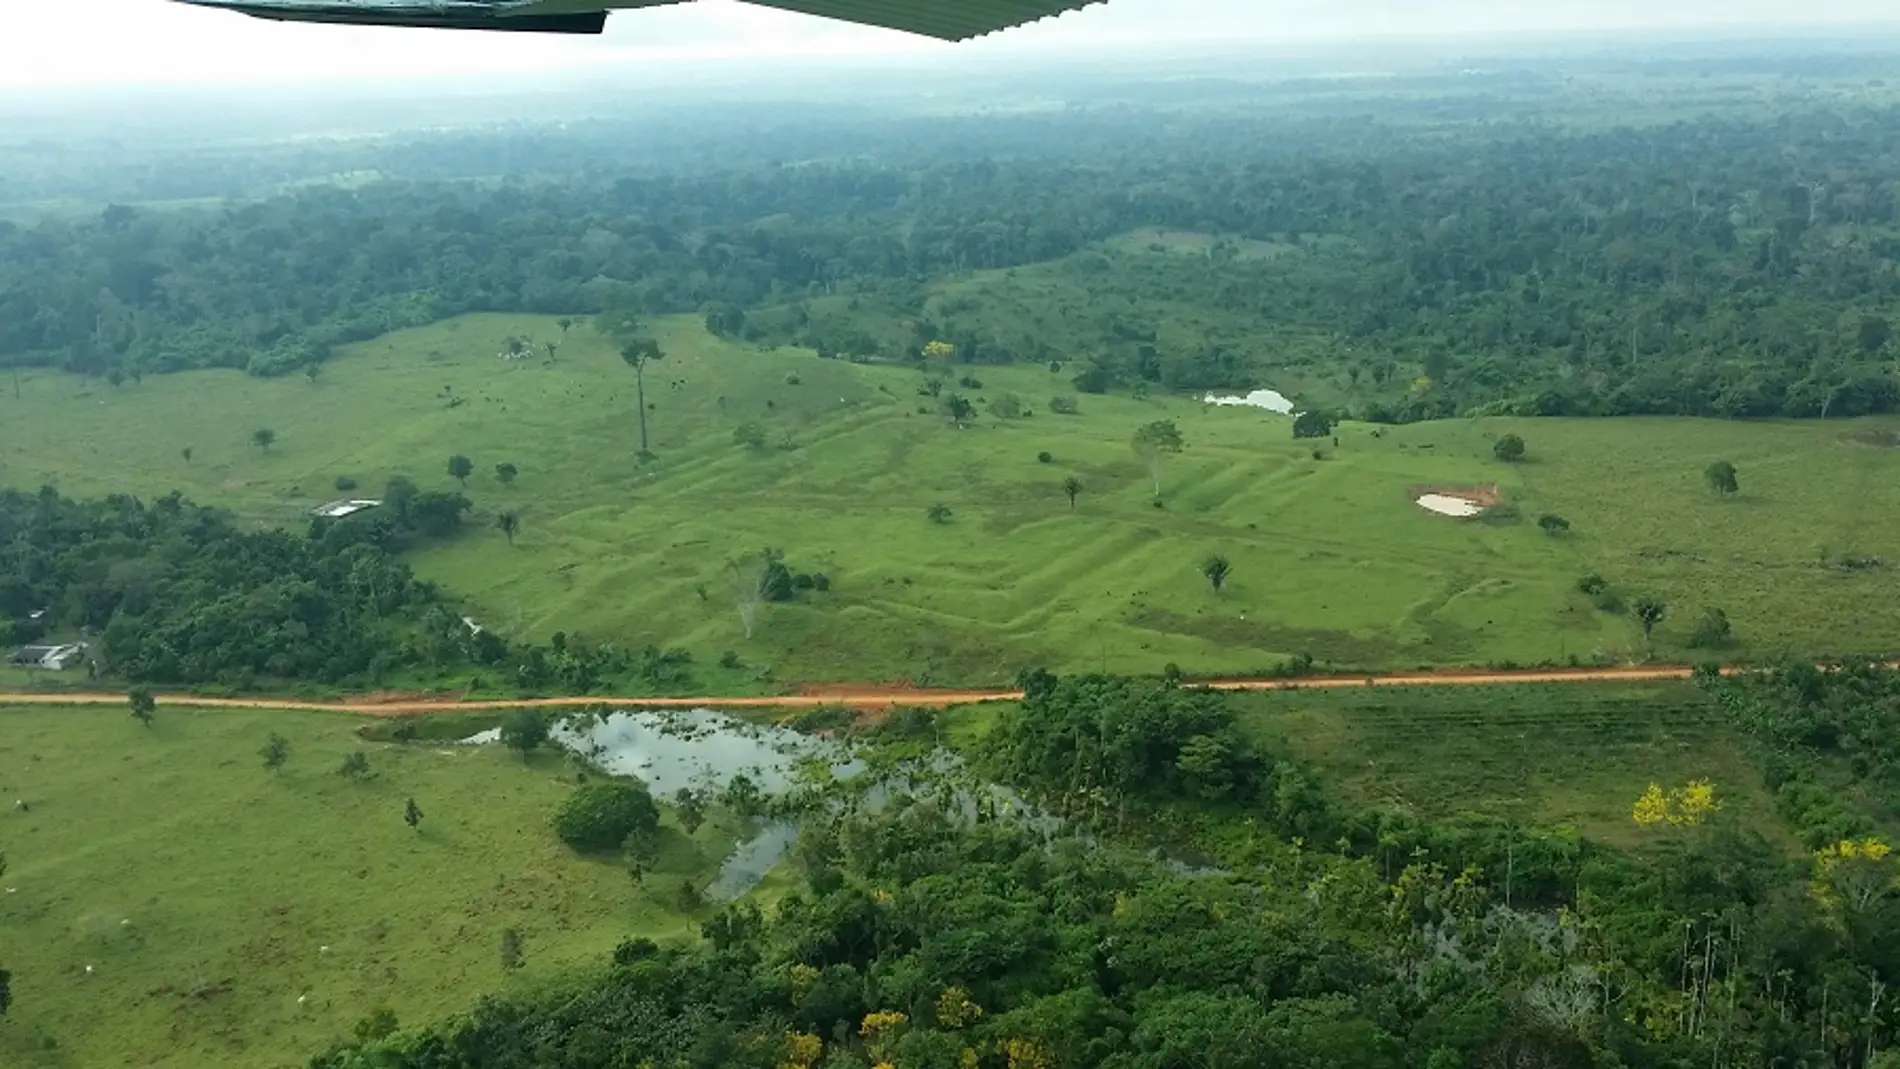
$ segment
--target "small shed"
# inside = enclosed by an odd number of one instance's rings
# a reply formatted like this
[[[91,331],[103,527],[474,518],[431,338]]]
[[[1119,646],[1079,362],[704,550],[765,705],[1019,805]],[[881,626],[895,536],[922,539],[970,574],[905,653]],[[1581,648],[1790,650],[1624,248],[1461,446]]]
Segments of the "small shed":
[[[88,647],[83,643],[58,645],[31,645],[20,647],[8,656],[8,663],[15,666],[53,671],[63,671],[82,660]]]
[[[318,517],[336,519],[345,517],[382,505],[381,500],[359,499],[344,499],[330,502],[311,511]]]

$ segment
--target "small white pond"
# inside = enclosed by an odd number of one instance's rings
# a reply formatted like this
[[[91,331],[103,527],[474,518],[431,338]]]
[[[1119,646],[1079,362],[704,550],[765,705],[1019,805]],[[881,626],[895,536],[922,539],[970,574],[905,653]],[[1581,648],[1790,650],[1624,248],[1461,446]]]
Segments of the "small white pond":
[[[1283,415],[1291,415],[1295,407],[1290,400],[1278,392],[1270,389],[1258,389],[1243,395],[1218,395],[1211,393],[1204,396],[1204,403],[1221,406],[1240,406],[1253,407]]]
[[[1425,494],[1416,499],[1416,504],[1425,509],[1437,514],[1456,517],[1466,517],[1475,516],[1483,511],[1482,506],[1464,498],[1438,494]]]

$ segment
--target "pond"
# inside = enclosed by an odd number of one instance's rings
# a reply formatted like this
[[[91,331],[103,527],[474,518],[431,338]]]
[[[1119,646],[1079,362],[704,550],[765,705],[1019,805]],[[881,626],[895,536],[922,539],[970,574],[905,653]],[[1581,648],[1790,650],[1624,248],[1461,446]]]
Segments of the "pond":
[[[842,780],[859,775],[866,767],[845,743],[800,733],[787,727],[753,724],[708,707],[688,710],[624,711],[575,718],[552,726],[551,739],[607,773],[640,778],[659,801],[666,802],[682,787],[720,791],[743,773],[766,795],[785,795],[800,786],[802,769],[818,765]],[[991,783],[951,786],[942,778],[958,771],[960,758],[939,750],[909,769],[869,785],[863,796],[864,805],[879,807],[898,794],[931,792],[933,782],[940,802],[974,820],[982,809],[1007,814],[1048,835],[1060,831],[1064,822],[1006,787]],[[726,858],[705,892],[709,901],[732,901],[755,889],[789,854],[799,837],[795,821],[774,818],[764,823]],[[499,728],[461,740],[472,745],[498,742]],[[1217,871],[1181,866],[1176,871],[1196,873]]]
[[[843,744],[781,727],[756,725],[704,707],[690,710],[626,711],[557,723],[550,734],[554,741],[609,773],[640,778],[663,803],[683,787],[721,790],[742,774],[767,795],[783,795],[798,786],[801,768],[816,762],[827,765],[834,776],[847,779],[865,768]],[[795,822],[773,819],[735,848],[705,892],[711,901],[734,901],[757,886],[789,853],[798,836]]]

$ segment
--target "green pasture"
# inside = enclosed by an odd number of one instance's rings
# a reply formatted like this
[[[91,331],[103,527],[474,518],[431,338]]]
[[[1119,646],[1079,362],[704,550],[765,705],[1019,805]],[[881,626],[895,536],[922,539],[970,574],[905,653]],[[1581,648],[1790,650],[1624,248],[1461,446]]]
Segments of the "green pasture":
[[[1288,418],[1181,397],[1080,396],[1080,415],[1053,415],[1048,399],[1074,390],[1043,365],[933,369],[980,412],[964,430],[941,416],[917,369],[852,364],[717,339],[687,318],[654,321],[667,358],[648,369],[653,462],[640,462],[633,373],[583,321],[549,359],[501,360],[505,337],[561,341],[553,318],[481,314],[398,333],[344,350],[317,377],[262,380],[220,370],[151,377],[119,386],[41,371],[0,392],[0,485],[153,496],[174,489],[262,522],[303,526],[310,508],[333,497],[375,495],[392,473],[450,490],[449,456],[473,458],[471,530],[413,555],[418,571],[467,599],[471,614],[508,634],[543,639],[558,630],[690,648],[707,667],[726,650],[780,681],[910,679],[922,683],[1000,683],[1031,663],[1062,670],[1256,672],[1297,654],[1355,667],[1895,651],[1900,645],[1900,530],[1891,522],[1900,455],[1878,435],[1897,421],[1754,423],[1670,419],[1459,421],[1386,428],[1347,423],[1334,441],[1294,442]],[[749,640],[733,607],[731,560],[770,545],[797,571],[826,573],[832,590],[765,607]],[[1670,607],[1650,647],[1630,616],[1596,611],[1575,582],[1594,570],[1628,599],[1653,594]],[[1434,516],[1413,504],[1419,488],[1496,486],[1506,514],[1473,521]],[[1173,418],[1188,444],[1165,468],[1160,504],[1128,440],[1138,426]],[[1684,647],[1696,617],[1711,606],[1728,611],[1736,643],[1704,652]],[[1724,501],[1703,487],[1702,468],[1723,457],[1739,466],[1742,493]],[[1523,435],[1530,452],[1518,465],[1492,459],[1492,442],[1504,431]],[[1198,568],[1214,552],[1233,562],[1228,589],[1216,596]],[[1002,420],[987,409],[1009,392],[1034,415]],[[1573,524],[1567,537],[1545,536],[1534,521],[1548,510]],[[502,510],[521,515],[514,546],[492,524]],[[766,448],[737,445],[734,430],[756,422]],[[1073,512],[1060,486],[1071,475],[1085,487]],[[249,443],[257,426],[278,433],[268,453]],[[504,460],[522,471],[511,487],[493,474]],[[926,518],[937,503],[951,509],[947,524]],[[1875,564],[1843,569],[1842,554]]]
[[[549,817],[574,783],[573,766],[549,752],[526,764],[502,749],[364,742],[353,717],[275,711],[193,710],[164,706],[148,730],[117,708],[0,709],[0,849],[10,862],[0,889],[0,964],[13,972],[14,1005],[0,1032],[0,1066],[68,1069],[134,1065],[203,1069],[300,1065],[367,1015],[385,1006],[410,1023],[461,1011],[481,994],[546,981],[579,964],[599,964],[629,935],[685,936],[692,924],[672,906],[680,876],[708,879],[735,840],[735,829],[710,822],[691,840],[670,824],[657,872],[636,887],[616,862],[577,859],[549,830]],[[273,775],[258,754],[273,731],[289,740],[289,762]],[[503,970],[499,939],[507,927],[520,933],[525,955],[519,971]],[[356,782],[337,774],[343,755],[358,748],[368,755],[370,778]],[[414,832],[403,821],[404,800],[413,796],[425,816]]]
[[[1723,807],[1719,820],[1754,827],[1777,839],[1787,839],[1767,792],[1714,701],[1686,682],[1637,685],[1588,684],[1384,688],[1259,692],[1234,696],[1243,724],[1276,750],[1295,754],[1320,770],[1328,788],[1353,803],[1398,809],[1435,819],[1476,816],[1542,826],[1568,825],[1595,840],[1635,848],[1664,842],[1668,830],[1639,827],[1630,819],[1633,804],[1651,782],[1672,788],[1699,778],[1713,783]]]

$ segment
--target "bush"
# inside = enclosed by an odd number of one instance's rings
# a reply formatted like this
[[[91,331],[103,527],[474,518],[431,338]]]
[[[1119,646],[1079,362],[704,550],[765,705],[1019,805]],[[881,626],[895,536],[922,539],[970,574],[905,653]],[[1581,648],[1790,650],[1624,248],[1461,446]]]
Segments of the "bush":
[[[1074,376],[1072,380],[1073,387],[1080,393],[1089,394],[1102,394],[1107,392],[1115,381],[1113,373],[1097,364]]]
[[[1079,406],[1074,396],[1060,395],[1051,398],[1048,406],[1051,411],[1057,414],[1068,415],[1079,415]]]
[[[646,788],[637,782],[620,780],[594,783],[578,788],[562,805],[554,818],[554,830],[562,841],[580,853],[596,853],[616,850],[633,832],[650,833],[658,826],[659,812]]]
[[[1707,609],[1692,631],[1688,639],[1688,645],[1693,648],[1716,648],[1728,645],[1732,640],[1732,624],[1723,609],[1711,607]]]
[[[335,481],[334,485],[336,490],[344,492],[355,490],[359,485],[356,479],[349,476],[339,476]]]
[[[730,670],[736,670],[742,667],[742,662],[739,655],[734,650],[726,650],[720,657],[718,663],[720,667]]]
[[[1334,421],[1329,414],[1316,410],[1311,410],[1297,414],[1293,424],[1293,438],[1300,439],[1326,438],[1332,435]]]
[[[1577,583],[1577,590],[1587,595],[1596,595],[1607,590],[1609,586],[1607,579],[1599,574],[1593,572],[1581,577]]]
[[[958,384],[965,389],[974,390],[979,390],[983,388],[983,384],[981,380],[966,375],[958,379]]]
[[[1053,455],[1047,451],[1038,452],[1037,458],[1038,462],[1044,464],[1049,464],[1053,462]]]
[[[1625,611],[1626,606],[1622,597],[1614,591],[1609,589],[1602,589],[1592,596],[1592,602],[1597,609],[1608,614],[1619,615]]]

